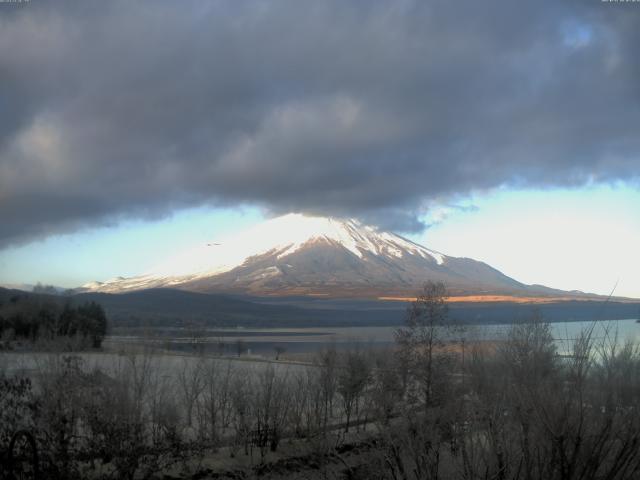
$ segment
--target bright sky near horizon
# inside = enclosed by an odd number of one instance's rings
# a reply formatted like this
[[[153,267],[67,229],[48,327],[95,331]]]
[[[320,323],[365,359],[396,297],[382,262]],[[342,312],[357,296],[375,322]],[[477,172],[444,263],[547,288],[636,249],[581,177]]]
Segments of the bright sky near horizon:
[[[599,187],[571,190],[553,190],[520,192],[504,191],[474,200],[475,209],[450,211],[450,215],[415,239],[428,244],[432,248],[454,256],[465,256],[484,261],[508,275],[528,284],[540,284],[566,290],[578,290],[606,295],[615,287],[615,295],[640,298],[640,189],[620,185],[616,188]]]
[[[640,298],[640,189],[619,183],[615,187],[605,186],[568,190],[498,190],[450,205],[434,205],[424,219],[431,227],[420,234],[404,235],[413,240],[448,255],[468,257],[483,261],[524,283],[535,283],[562,289],[607,294],[616,286],[616,295]],[[124,221],[116,225],[105,226],[53,237],[0,251],[0,283],[44,283],[67,287],[75,287],[93,280],[103,281],[118,276],[130,276],[146,272],[177,253],[197,245],[219,241],[264,219],[264,214],[256,208],[220,209],[202,207],[182,211],[159,221]]]

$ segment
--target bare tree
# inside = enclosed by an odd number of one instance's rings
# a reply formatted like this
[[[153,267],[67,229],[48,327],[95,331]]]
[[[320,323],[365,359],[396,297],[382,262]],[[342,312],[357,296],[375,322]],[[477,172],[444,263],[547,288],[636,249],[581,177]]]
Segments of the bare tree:
[[[309,370],[297,372],[293,375],[290,385],[290,404],[288,410],[288,422],[293,431],[295,436],[300,438],[309,435],[309,426],[305,419],[307,418],[310,401],[310,381]]]
[[[367,393],[371,398],[371,402],[376,416],[383,424],[386,427],[391,419],[397,412],[401,404],[403,398],[404,390],[402,375],[402,369],[398,363],[397,358],[390,354],[392,352],[385,352],[375,357],[375,368],[372,373],[372,387]]]
[[[322,432],[326,433],[329,422],[333,415],[335,397],[337,390],[337,353],[334,345],[332,345],[319,353],[318,360],[318,374],[317,379],[321,401],[319,413],[321,414],[322,422]]]
[[[371,376],[371,369],[368,358],[359,350],[349,350],[343,355],[344,364],[339,372],[337,389],[341,396],[343,408],[345,416],[345,432],[349,431],[350,422],[354,411],[357,419],[364,391],[369,383]]]
[[[247,352],[248,349],[245,341],[241,339],[238,339],[235,343],[237,356],[239,357]]]
[[[463,470],[465,478],[530,479],[585,480],[634,478],[640,470],[640,456],[636,453],[640,438],[640,422],[636,414],[640,392],[638,377],[640,358],[637,348],[606,340],[596,345],[592,327],[583,332],[560,356],[556,352],[557,347],[549,326],[537,315],[529,321],[513,326],[496,352],[474,355],[470,366],[472,394],[467,416],[469,431],[462,443]]]
[[[217,360],[210,360],[204,365],[203,374],[203,382],[204,386],[198,406],[198,413],[200,429],[200,438],[216,446],[222,433],[225,429],[229,427],[232,410],[232,403],[231,390],[233,385],[235,372],[230,361],[223,365]]]
[[[445,367],[451,365],[451,356],[445,349],[446,343],[450,338],[455,325],[448,316],[448,308],[446,302],[447,292],[444,284],[429,281],[425,284],[421,293],[412,304],[408,312],[405,327],[397,329],[395,335],[398,346],[400,362],[405,366],[412,381],[407,383],[410,400],[422,403],[426,409],[438,403],[441,399],[442,393],[441,389],[446,383],[447,372]]]
[[[251,429],[251,392],[253,387],[251,383],[251,376],[246,374],[246,372],[239,371],[233,378],[230,391],[232,408],[231,423],[235,436],[230,455],[234,457],[239,447],[243,445],[245,455],[249,455],[249,433]]]
[[[279,360],[281,355],[286,352],[286,348],[284,346],[278,345],[274,347],[274,348],[276,355],[275,360],[277,361]]]
[[[191,428],[193,424],[193,411],[197,404],[199,398],[205,387],[204,378],[204,366],[202,357],[192,358],[194,357],[185,357],[182,362],[182,367],[177,376],[178,383],[182,396],[183,404],[185,411],[185,421],[187,428]]]
[[[255,390],[253,394],[253,425],[257,434],[260,438],[260,448],[261,458],[265,455],[267,445],[272,452],[277,449],[287,415],[287,410],[290,403],[288,385],[288,379],[286,373],[278,373],[272,364],[270,364],[259,373]]]

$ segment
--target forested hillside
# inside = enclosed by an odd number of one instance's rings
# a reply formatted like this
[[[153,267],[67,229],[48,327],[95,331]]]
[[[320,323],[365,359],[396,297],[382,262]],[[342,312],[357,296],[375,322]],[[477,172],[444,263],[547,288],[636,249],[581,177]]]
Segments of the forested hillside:
[[[34,342],[41,339],[54,339],[59,337],[78,338],[94,348],[99,348],[107,331],[107,317],[102,306],[93,301],[80,303],[74,301],[69,298],[43,294],[27,293],[13,290],[0,289],[0,337],[3,341],[3,345],[9,345],[15,342]]]

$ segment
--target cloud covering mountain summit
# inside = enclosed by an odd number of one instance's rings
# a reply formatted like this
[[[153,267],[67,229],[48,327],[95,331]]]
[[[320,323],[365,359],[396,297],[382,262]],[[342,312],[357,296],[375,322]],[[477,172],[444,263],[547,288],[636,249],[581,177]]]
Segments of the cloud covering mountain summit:
[[[260,205],[275,212],[298,211],[359,217],[401,231],[421,229],[420,214],[427,202],[504,185],[545,187],[639,179],[640,74],[640,10],[634,5],[611,5],[600,2],[426,1],[375,2],[333,1],[308,3],[296,1],[144,2],[76,2],[42,1],[0,5],[0,69],[2,81],[0,124],[0,247],[127,216],[155,217],[192,205]]]

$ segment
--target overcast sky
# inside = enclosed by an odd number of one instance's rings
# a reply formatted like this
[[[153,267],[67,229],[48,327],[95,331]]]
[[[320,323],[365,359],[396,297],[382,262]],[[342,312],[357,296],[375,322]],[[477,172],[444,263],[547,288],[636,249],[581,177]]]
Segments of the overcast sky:
[[[590,219],[589,189],[624,190],[624,202],[638,202],[640,172],[640,4],[603,2],[599,0],[475,1],[249,1],[35,1],[0,4],[0,281],[14,279],[17,259],[51,255],[72,258],[56,241],[83,241],[95,234],[127,236],[141,229],[184,227],[183,242],[195,238],[184,218],[210,219],[213,231],[291,211],[355,217],[426,241],[435,235],[454,221],[490,211],[492,199],[509,192],[575,192],[580,214]],[[20,274],[44,281],[57,277],[45,268]],[[115,244],[108,255],[119,259],[125,246]],[[73,279],[102,276],[87,268]],[[531,209],[542,212],[555,208],[542,201]],[[638,251],[629,244],[626,258],[638,258]],[[555,273],[550,269],[547,284],[554,284]],[[540,234],[553,235],[551,223]],[[604,200],[622,201],[611,192]]]

